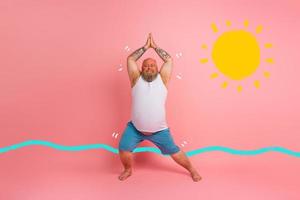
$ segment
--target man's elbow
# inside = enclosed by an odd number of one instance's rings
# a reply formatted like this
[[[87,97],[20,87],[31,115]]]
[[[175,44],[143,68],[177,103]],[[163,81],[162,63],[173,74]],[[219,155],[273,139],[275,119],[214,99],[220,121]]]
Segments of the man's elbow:
[[[165,59],[165,62],[172,63],[173,61],[172,57],[169,57]]]
[[[130,56],[127,57],[127,62],[135,62],[135,61],[134,57]]]

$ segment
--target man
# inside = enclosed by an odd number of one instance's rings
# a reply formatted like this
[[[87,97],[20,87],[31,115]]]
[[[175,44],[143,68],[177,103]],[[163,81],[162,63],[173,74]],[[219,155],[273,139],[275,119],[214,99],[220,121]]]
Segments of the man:
[[[127,59],[127,68],[132,90],[132,101],[131,120],[127,123],[127,127],[123,133],[119,143],[119,153],[121,161],[124,167],[124,171],[117,177],[121,180],[124,180],[132,174],[133,151],[138,144],[144,140],[148,140],[152,142],[161,150],[162,154],[167,154],[171,156],[174,161],[182,166],[189,171],[193,180],[197,181],[201,180],[201,176],[197,172],[185,154],[174,142],[167,124],[165,116],[165,102],[168,90],[167,87],[169,81],[171,77],[172,65],[172,58],[167,52],[157,46],[154,41],[150,32],[146,44],[129,55]],[[140,72],[136,62],[149,48],[153,48],[162,59],[164,62],[159,73],[155,59],[151,58],[145,59],[142,64],[142,71]]]

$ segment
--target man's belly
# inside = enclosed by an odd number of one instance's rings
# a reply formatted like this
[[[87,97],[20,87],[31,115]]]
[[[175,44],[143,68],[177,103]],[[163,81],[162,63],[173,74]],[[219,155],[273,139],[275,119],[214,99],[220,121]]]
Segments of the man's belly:
[[[154,133],[152,132],[146,132],[140,131],[142,134],[147,135],[152,135]]]
[[[168,128],[168,126],[166,120],[165,115],[158,117],[151,116],[149,117],[142,114],[140,115],[135,115],[133,114],[131,118],[131,120],[136,128],[138,130],[142,133],[146,135],[151,135],[156,132],[163,129]]]

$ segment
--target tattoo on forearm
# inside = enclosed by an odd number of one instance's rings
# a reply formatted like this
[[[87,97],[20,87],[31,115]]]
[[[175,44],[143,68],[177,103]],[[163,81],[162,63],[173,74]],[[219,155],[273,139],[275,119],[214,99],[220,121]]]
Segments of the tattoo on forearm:
[[[140,58],[146,51],[146,48],[142,47],[136,50],[131,54],[130,53],[130,57],[134,58],[134,60],[136,60]]]
[[[156,48],[155,49],[155,50],[160,57],[166,62],[168,58],[172,57],[164,50],[158,47]]]

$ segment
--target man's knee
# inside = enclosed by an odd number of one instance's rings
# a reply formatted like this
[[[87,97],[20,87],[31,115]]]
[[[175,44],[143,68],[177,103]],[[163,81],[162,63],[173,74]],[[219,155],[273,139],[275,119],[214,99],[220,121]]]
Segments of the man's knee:
[[[121,152],[125,153],[132,152],[134,148],[134,145],[130,142],[123,140],[122,139],[119,143],[118,148],[119,152],[123,151]]]
[[[119,153],[134,153],[132,152],[134,151],[130,150],[119,149]]]
[[[172,156],[177,156],[183,153],[181,150],[181,149],[178,150],[172,153],[169,154]]]
[[[118,149],[120,155],[121,154],[133,154],[133,151],[132,150]]]
[[[167,145],[159,147],[162,153],[162,154],[167,155],[178,155],[176,154],[180,153],[181,149],[176,145],[174,144],[172,145]]]

